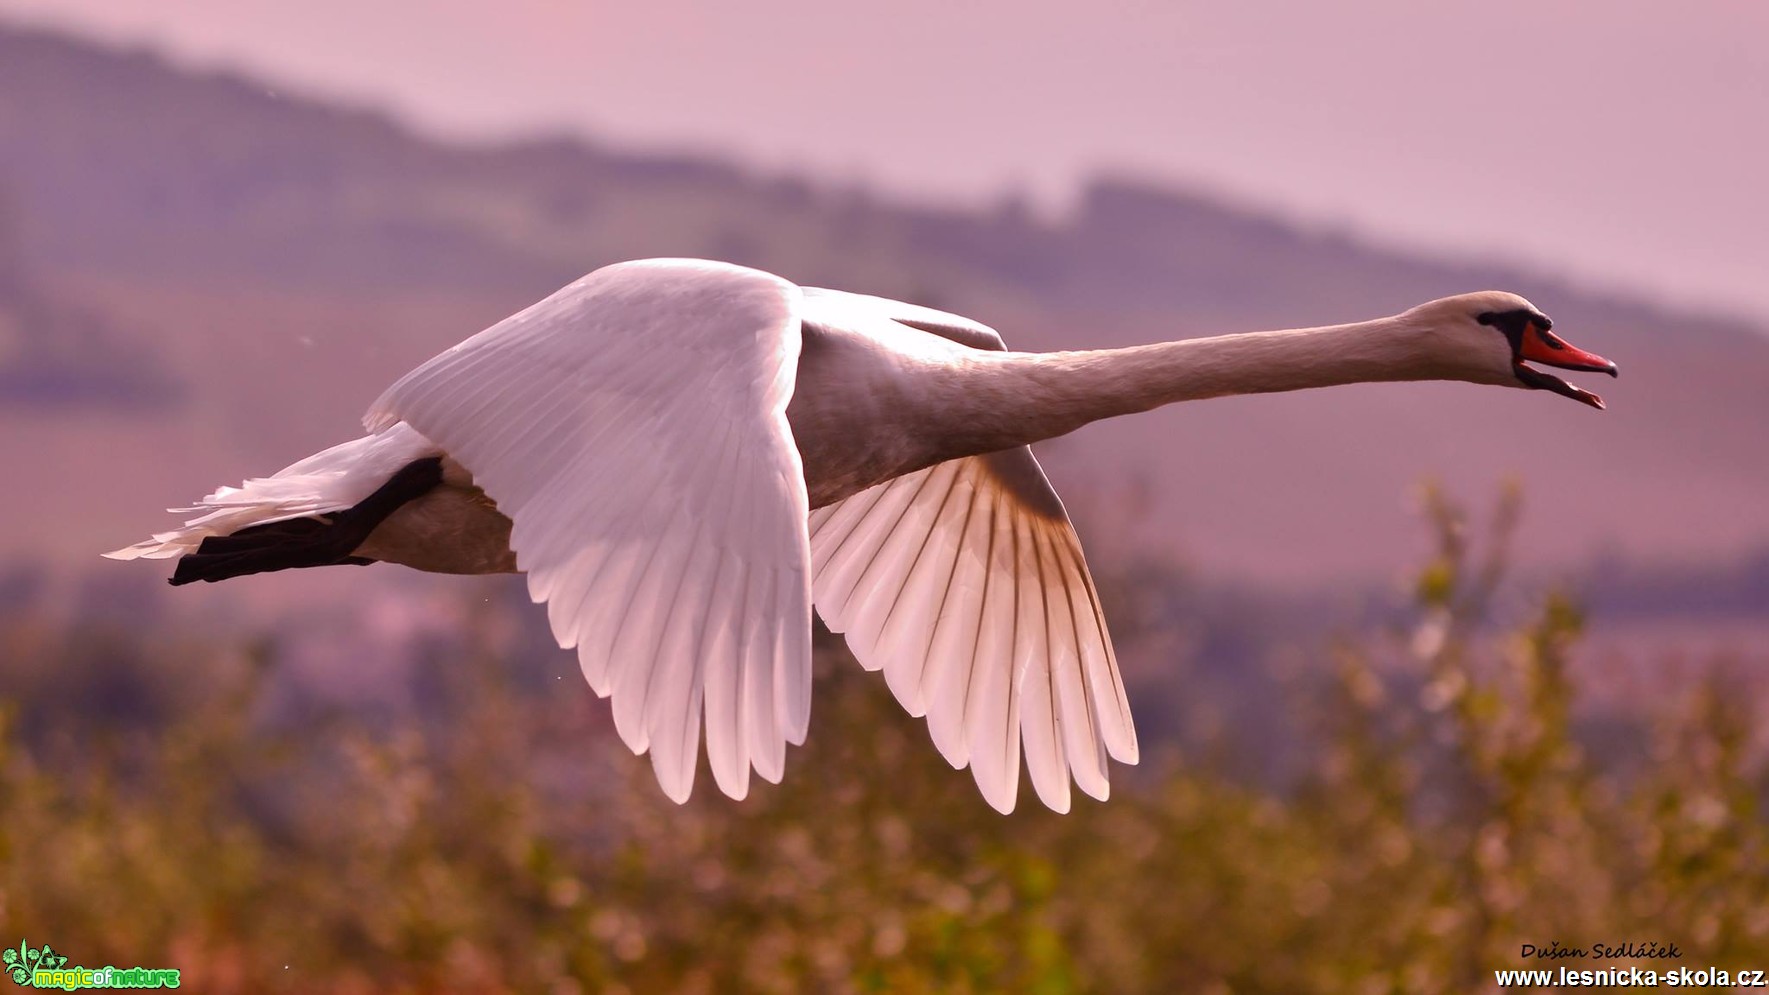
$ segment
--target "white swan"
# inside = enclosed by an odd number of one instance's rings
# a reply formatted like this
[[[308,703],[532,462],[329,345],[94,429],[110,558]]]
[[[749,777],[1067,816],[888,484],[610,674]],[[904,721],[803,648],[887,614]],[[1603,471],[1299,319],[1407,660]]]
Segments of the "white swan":
[[[1377,321],[1095,351],[1010,353],[993,330],[964,318],[881,298],[800,287],[768,273],[710,261],[654,260],[607,266],[419,366],[372,405],[365,436],[202,499],[187,525],[107,556],[181,558],[173,584],[292,567],[385,560],[437,572],[523,571],[562,648],[575,648],[590,687],[611,699],[617,731],[636,753],[649,752],[664,792],[681,802],[691,791],[703,721],[714,780],[733,799],[746,795],[750,768],[777,782],[787,742],[802,743],[809,719],[812,605],[913,715],[926,715],[935,745],[956,768],[969,765],[987,802],[1005,813],[1015,806],[1022,742],[1034,790],[1050,809],[1067,811],[1070,779],[1094,798],[1108,797],[1107,757],[1136,763],[1137,741],[1097,596],[1065,510],[1027,447],[1093,421],[1190,399],[1372,381],[1440,379],[1549,390],[1601,408],[1600,399],[1524,362],[1615,374],[1614,363],[1564,344],[1528,300],[1498,291],[1450,297]]]

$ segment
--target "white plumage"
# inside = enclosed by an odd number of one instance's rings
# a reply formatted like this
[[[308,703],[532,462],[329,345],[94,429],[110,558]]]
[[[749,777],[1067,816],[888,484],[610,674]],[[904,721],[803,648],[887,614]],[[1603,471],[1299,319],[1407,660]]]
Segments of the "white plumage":
[[[617,731],[634,752],[649,752],[664,792],[682,802],[691,790],[704,710],[711,764],[722,791],[744,798],[750,766],[774,782],[783,775],[785,742],[803,742],[810,708],[810,602],[805,481],[786,416],[798,358],[797,288],[779,279],[711,265],[683,281],[680,266],[631,265],[603,270],[432,359],[399,381],[376,402],[366,423],[372,433],[409,423],[449,451],[514,522],[511,543],[535,601],[544,602],[558,643],[576,651],[590,687],[611,698]]]
[[[610,699],[617,732],[636,753],[649,753],[663,791],[678,802],[690,796],[703,729],[714,781],[730,797],[746,796],[751,768],[773,782],[783,777],[786,743],[803,743],[810,713],[812,605],[912,715],[925,715],[936,747],[956,767],[969,766],[987,802],[1005,813],[1015,807],[1022,754],[1038,797],[1053,810],[1068,810],[1071,780],[1096,799],[1109,795],[1108,758],[1136,763],[1137,739],[1101,606],[1072,525],[1027,445],[1099,419],[1192,398],[1365,380],[1446,379],[1551,388],[1592,404],[1595,398],[1522,364],[1524,331],[1507,346],[1506,320],[1544,336],[1548,320],[1515,295],[1489,293],[1446,299],[1376,322],[1083,353],[1011,354],[993,330],[968,319],[887,299],[806,288],[752,269],[694,260],[653,260],[605,267],[423,364],[385,391],[364,421],[370,434],[201,500],[187,525],[107,556],[179,558],[197,580],[289,567],[381,559],[449,573],[521,569],[561,648],[574,649],[590,687]],[[1571,349],[1584,370],[1607,361]]]

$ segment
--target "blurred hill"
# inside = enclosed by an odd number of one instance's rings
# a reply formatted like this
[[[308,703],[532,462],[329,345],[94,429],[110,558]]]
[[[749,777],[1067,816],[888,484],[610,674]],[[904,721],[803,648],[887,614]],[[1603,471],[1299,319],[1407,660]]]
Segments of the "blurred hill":
[[[17,240],[11,224],[10,205],[0,202],[0,411],[21,408],[59,410],[87,407],[134,411],[171,405],[182,391],[164,367],[150,343],[126,338],[113,326],[41,286],[19,259]]]
[[[1583,292],[1539,275],[1388,251],[1340,233],[1307,230],[1250,209],[1119,179],[1100,179],[1065,218],[1040,218],[1010,198],[991,211],[931,210],[800,177],[756,176],[711,159],[625,153],[574,139],[467,148],[430,141],[377,113],[313,103],[239,76],[187,72],[147,52],[114,50],[42,32],[0,28],[0,198],[11,204],[14,280],[0,279],[0,324],[16,339],[45,324],[36,301],[52,299],[106,333],[78,351],[94,378],[123,357],[158,387],[154,405],[69,404],[15,396],[0,438],[0,461],[33,469],[30,484],[10,491],[0,549],[81,565],[168,522],[157,510],[357,434],[356,416],[388,381],[419,361],[599,264],[646,255],[704,255],[768,268],[801,282],[919,300],[994,323],[1018,349],[1070,348],[1367,318],[1449,293],[1499,286],[1529,295],[1574,342],[1617,360],[1624,372],[1601,415],[1554,396],[1453,385],[1385,385],[1188,405],[1088,429],[1044,448],[1053,477],[1099,548],[1155,547],[1225,580],[1298,588],[1384,581],[1420,553],[1404,495],[1425,475],[1475,495],[1516,474],[1533,502],[1518,544],[1524,566],[1566,570],[1597,562],[1744,572],[1769,548],[1769,468],[1758,433],[1769,420],[1769,339],[1746,327]]]

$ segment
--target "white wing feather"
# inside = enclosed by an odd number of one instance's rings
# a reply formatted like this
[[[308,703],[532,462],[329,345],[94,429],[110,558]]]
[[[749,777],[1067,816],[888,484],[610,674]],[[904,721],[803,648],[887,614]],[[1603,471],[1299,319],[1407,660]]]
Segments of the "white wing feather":
[[[1076,534],[1028,448],[946,462],[893,480],[810,513],[813,601],[830,630],[843,633],[856,658],[869,670],[882,670],[898,701],[913,715],[926,715],[935,744],[954,767],[968,766],[987,801],[1001,812],[1012,811],[1017,795],[1021,744],[1037,795],[1053,811],[1068,811],[1070,775],[1092,797],[1105,799],[1109,790],[1106,757],[1136,763],[1138,746],[1112,646]]]
[[[968,766],[987,801],[1002,812],[1010,812],[1016,803],[1021,747],[1039,799],[1055,811],[1068,811],[1070,775],[1085,793],[1104,800],[1109,792],[1107,756],[1132,764],[1139,758],[1134,729],[1103,614],[1074,527],[1029,448],[948,461],[886,482],[810,514],[813,601],[830,629],[841,633],[866,669],[883,670],[893,693],[912,715],[926,715],[935,744],[954,767]],[[931,333],[972,348],[1006,349],[995,330],[966,318],[881,298],[807,288],[804,321],[869,330],[874,336]]]
[[[808,726],[811,670],[806,487],[785,411],[793,389],[800,344],[797,287],[768,274],[729,265],[685,260],[656,260],[605,267],[448,351],[403,377],[376,402],[365,422],[373,433],[405,420],[459,461],[514,524],[510,541],[535,602],[545,601],[552,629],[562,648],[576,648],[585,677],[598,694],[611,697],[617,731],[636,753],[650,752],[663,791],[678,802],[690,796],[704,721],[709,761],[720,789],[736,799],[747,795],[749,768],[776,782],[783,774],[785,742],[802,743]]]

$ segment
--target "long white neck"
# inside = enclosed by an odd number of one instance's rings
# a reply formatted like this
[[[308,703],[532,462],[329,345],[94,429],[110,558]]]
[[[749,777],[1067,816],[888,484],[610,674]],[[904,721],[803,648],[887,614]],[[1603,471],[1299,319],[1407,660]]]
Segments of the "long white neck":
[[[952,449],[985,452],[1057,437],[1091,422],[1189,400],[1235,395],[1289,391],[1351,383],[1458,378],[1459,374],[1426,349],[1427,339],[1405,315],[1346,325],[1231,335],[1116,349],[1047,353],[982,353],[961,374],[963,420],[945,426]]]

